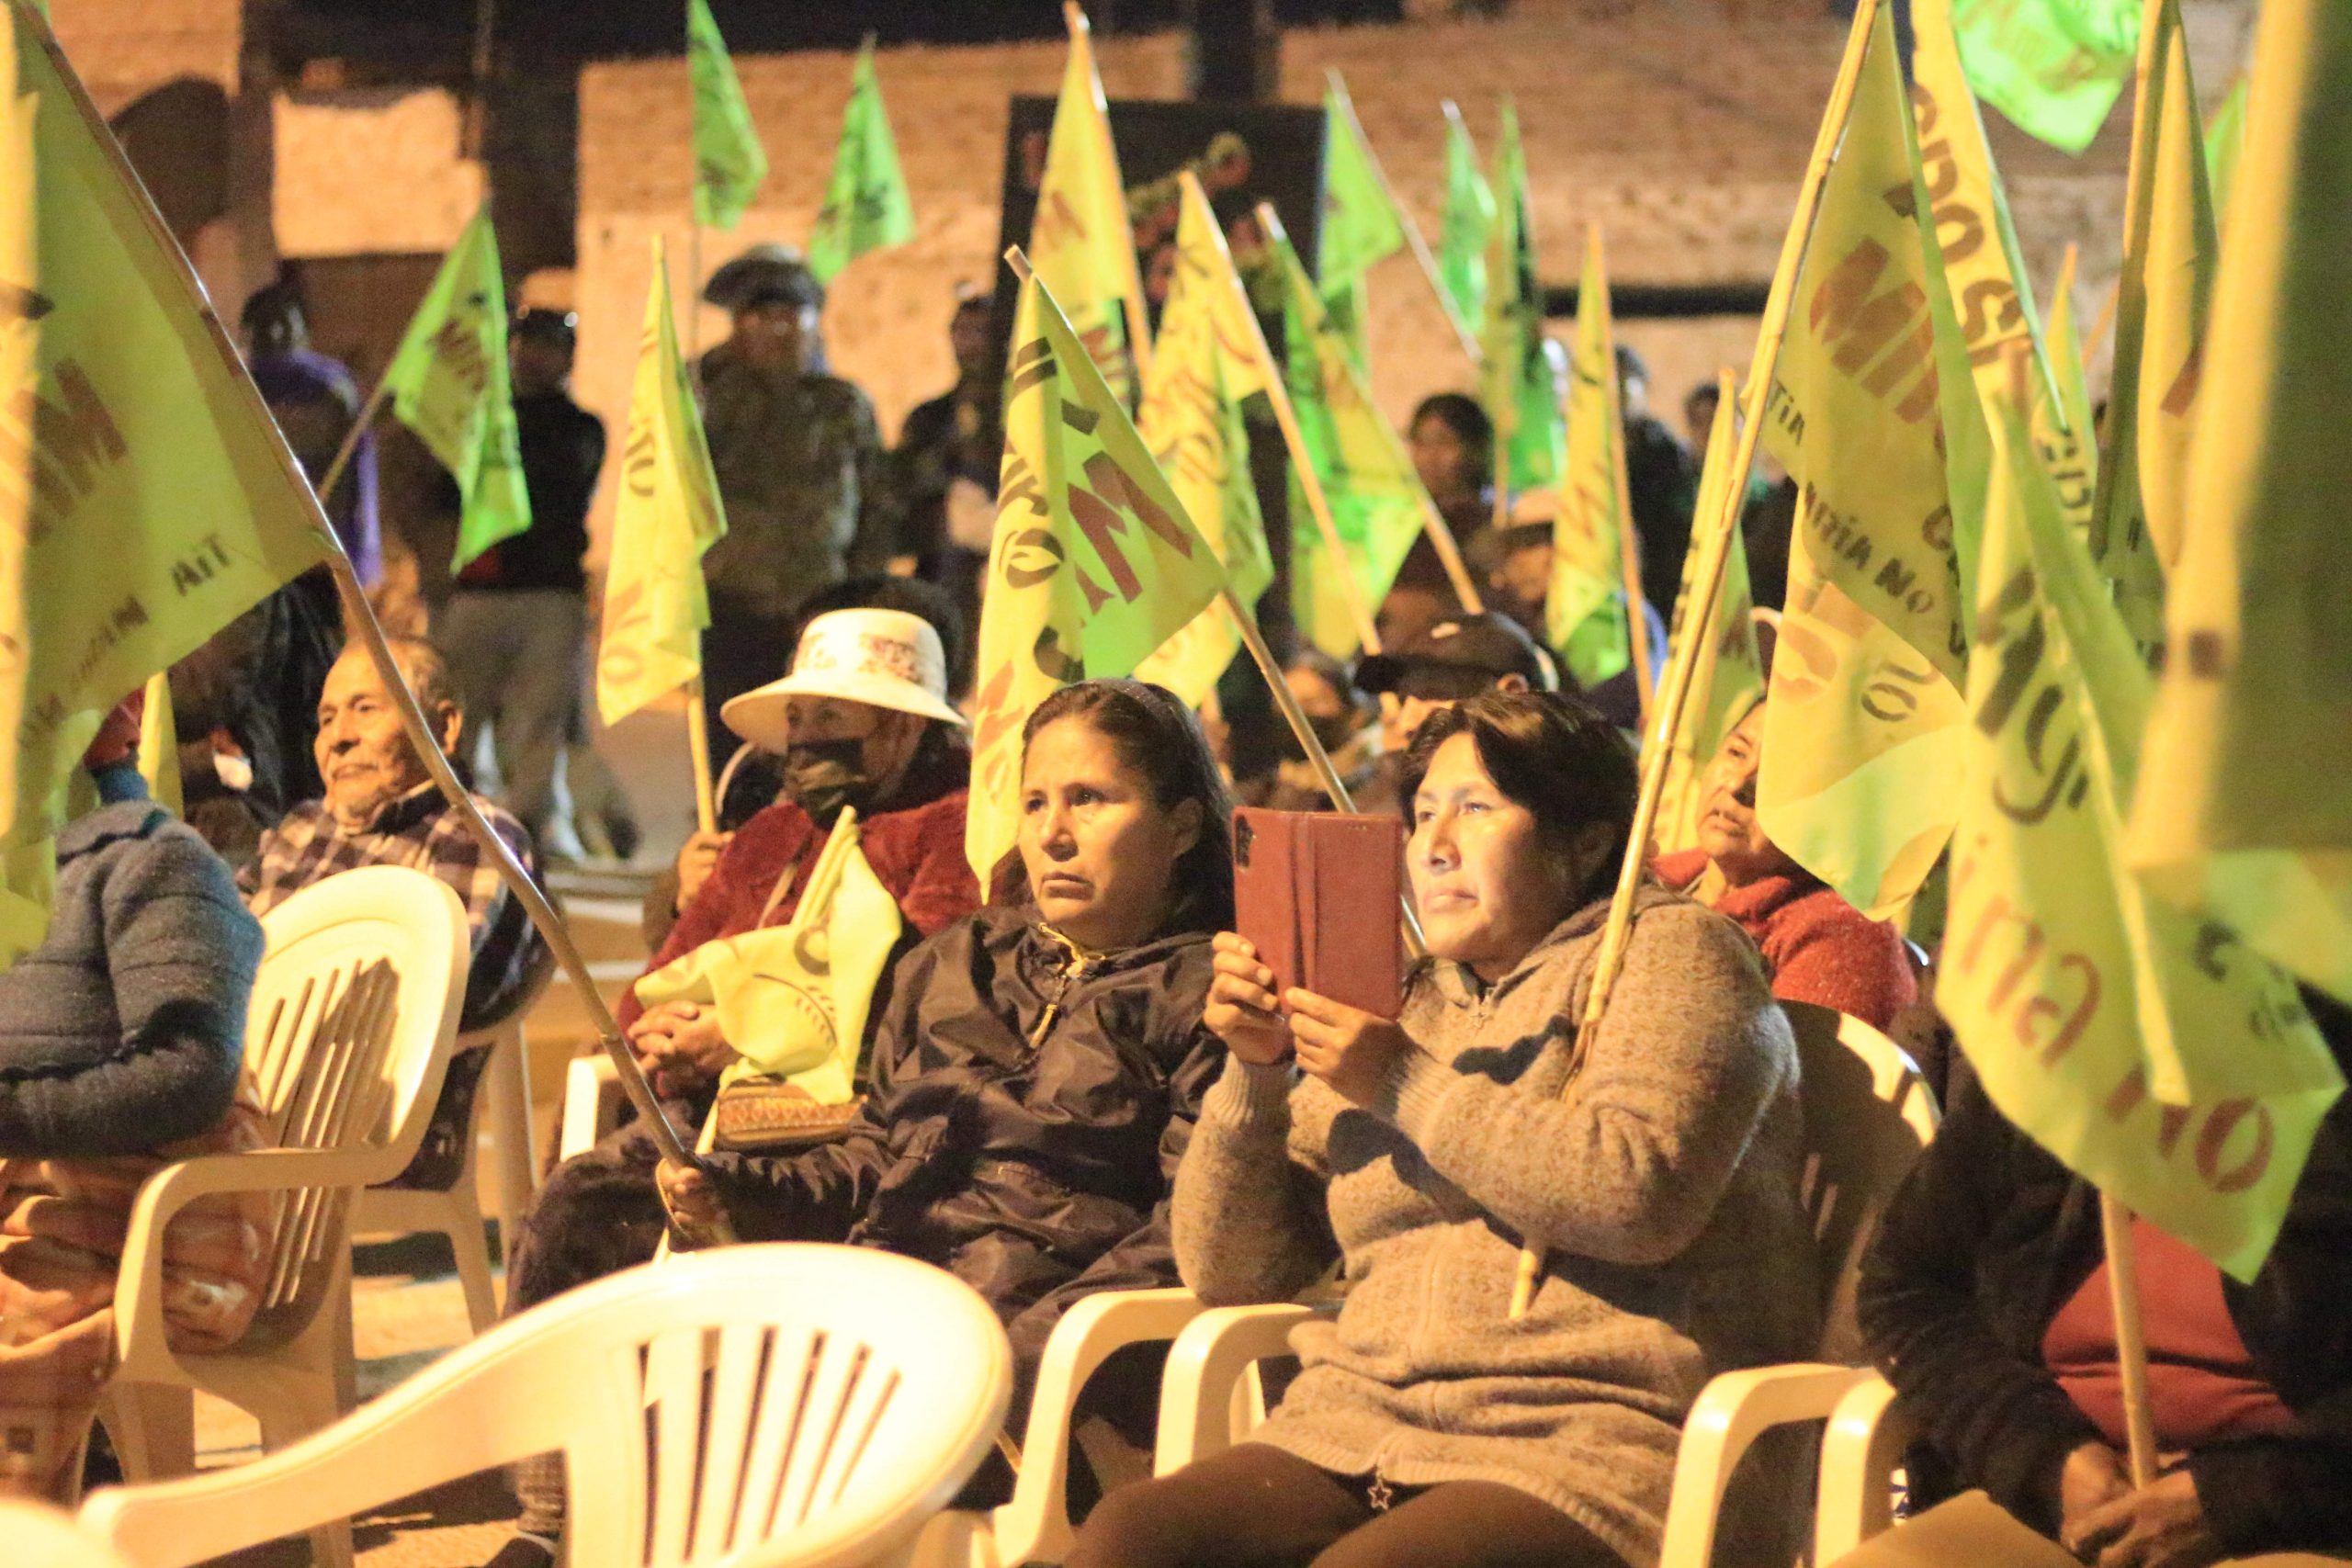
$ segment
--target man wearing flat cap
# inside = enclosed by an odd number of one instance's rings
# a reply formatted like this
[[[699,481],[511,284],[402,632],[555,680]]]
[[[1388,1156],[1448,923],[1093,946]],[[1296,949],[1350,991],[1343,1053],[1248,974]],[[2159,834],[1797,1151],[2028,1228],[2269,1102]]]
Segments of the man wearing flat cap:
[[[775,678],[801,605],[809,595],[851,575],[883,571],[896,545],[885,457],[873,407],[862,389],[821,369],[822,287],[797,252],[779,245],[758,245],[722,266],[712,277],[704,297],[732,315],[732,334],[699,361],[705,426],[729,530],[703,560],[712,618],[703,642],[705,700],[712,734],[724,734],[718,711],[728,700]]]

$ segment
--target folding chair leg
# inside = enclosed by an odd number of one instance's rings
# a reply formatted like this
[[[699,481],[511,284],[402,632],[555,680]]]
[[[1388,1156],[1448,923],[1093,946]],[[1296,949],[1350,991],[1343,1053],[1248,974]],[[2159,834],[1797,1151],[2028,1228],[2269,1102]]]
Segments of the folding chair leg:
[[[498,1310],[491,1269],[485,1227],[477,1208],[452,1193],[451,1228],[447,1232],[459,1278],[472,1333],[480,1336],[497,1321]]]
[[[136,1483],[172,1479],[194,1473],[193,1391],[182,1385],[117,1382],[107,1389],[101,1413],[127,1481]]]
[[[305,1378],[288,1382],[257,1411],[265,1451],[273,1453],[333,1425],[343,1415],[334,1381]],[[349,1521],[344,1518],[309,1532],[314,1568],[354,1568],[355,1555]]]

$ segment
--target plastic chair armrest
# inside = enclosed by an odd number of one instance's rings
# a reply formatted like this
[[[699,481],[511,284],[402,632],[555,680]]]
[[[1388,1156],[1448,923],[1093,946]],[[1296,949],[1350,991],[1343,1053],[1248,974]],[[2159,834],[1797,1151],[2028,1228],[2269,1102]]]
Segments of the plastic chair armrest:
[[[1691,1409],[1680,1439],[1661,1554],[1661,1568],[1706,1568],[1713,1555],[1717,1521],[1725,1492],[1741,1460],[1761,1433],[1778,1426],[1828,1419],[1841,1397],[1871,1374],[1867,1369],[1820,1363],[1791,1363],[1721,1374],[1711,1380]]]
[[[1201,1314],[1172,1346],[1163,1382],[1153,1470],[1159,1477],[1228,1448],[1236,1438],[1231,1416],[1234,1388],[1245,1371],[1258,1359],[1286,1353],[1291,1330],[1314,1317],[1337,1312],[1337,1303],[1308,1304],[1280,1303],[1208,1310]]]
[[[567,1160],[590,1149],[609,1127],[620,1092],[617,1069],[601,1049],[590,1055],[574,1057],[568,1066],[558,1148],[558,1161]]]
[[[1894,1408],[1895,1390],[1874,1372],[1857,1383],[1835,1406],[1824,1440],[1816,1511],[1815,1562],[1828,1565],[1892,1526],[1894,1477],[1904,1451],[1917,1434],[1917,1421]]]

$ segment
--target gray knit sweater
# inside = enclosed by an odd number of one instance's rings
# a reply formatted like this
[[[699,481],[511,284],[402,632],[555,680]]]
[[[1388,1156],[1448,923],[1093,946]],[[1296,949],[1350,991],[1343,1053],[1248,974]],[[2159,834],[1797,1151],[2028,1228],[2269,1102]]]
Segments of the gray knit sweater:
[[[1799,1198],[1802,1126],[1793,1043],[1752,946],[1733,923],[1677,896],[1644,893],[1623,973],[1575,1092],[1560,1093],[1607,903],[1580,909],[1491,988],[1457,965],[1426,963],[1412,976],[1400,1021],[1418,1047],[1392,1077],[1391,1097],[1369,1112],[1284,1066],[1253,1067],[1234,1057],[1208,1099],[1173,1191],[1173,1240],[1182,1278],[1205,1301],[1227,1305],[1288,1299],[1342,1255],[1349,1291],[1337,1319],[1302,1326],[1293,1343],[1306,1368],[1258,1437],[1329,1471],[1414,1485],[1477,1479],[1510,1484],[1565,1510],[1637,1566],[1657,1560],[1681,1420],[1708,1377],[1721,1371],[1811,1355],[1819,1322],[1815,1253]],[[1549,1262],[1530,1314],[1514,1324],[1507,1311],[1521,1237],[1544,1243]]]
[[[164,808],[141,799],[101,807],[69,824],[57,839],[58,874],[50,929],[41,945],[0,975],[0,1156],[97,1156],[141,1152],[206,1131],[227,1112],[238,1081],[247,1003],[264,945],[259,924],[241,905],[229,869],[196,834]]]

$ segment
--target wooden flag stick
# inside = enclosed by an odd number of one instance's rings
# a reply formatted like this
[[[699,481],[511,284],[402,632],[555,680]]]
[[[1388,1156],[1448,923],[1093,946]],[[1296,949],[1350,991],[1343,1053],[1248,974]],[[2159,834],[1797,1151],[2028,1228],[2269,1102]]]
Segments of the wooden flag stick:
[[[698,673],[685,687],[689,751],[695,794],[697,826],[704,834],[718,832],[717,799],[712,775],[711,758],[703,679]]]
[[[315,488],[322,502],[333,495],[340,479],[355,456],[358,444],[372,425],[390,394],[389,367],[386,375],[379,378],[358,412]]]
[[[1730,473],[1742,476],[1752,468],[1773,368],[1787,325],[1795,282],[1812,231],[1824,183],[1838,151],[1881,0],[1859,0],[1846,48],[1812,154],[1766,304],[1744,397],[1743,420]],[[1650,712],[1642,751],[1641,785],[1628,841],[1572,1052],[1563,1094],[1571,1093],[1606,1008],[1622,961],[1667,772],[1667,739],[1676,732],[1693,682],[1696,638],[1686,637],[1682,647],[1670,649],[1665,682]],[[1724,563],[1738,522],[1745,486],[1724,484],[1716,516],[1693,522],[1706,530],[1685,624],[1702,627],[1711,622],[1722,586]],[[1544,1247],[1534,1244],[1522,1247],[1509,1310],[1511,1319],[1522,1318],[1532,1303],[1543,1269]]]
[[[342,551],[318,496],[291,454],[176,241],[144,196],[137,204],[153,241],[175,265],[184,288],[184,305],[195,314],[248,403],[251,415],[273,436],[268,445],[288,480],[309,502],[312,524],[351,622],[357,628],[394,701],[404,731],[439,788],[541,934],[575,986],[628,1093],[663,1158],[684,1161],[686,1152],[625,1041],[561,919],[514,855],[476,808],[434,738],[422,705],[400,671],[347,558]],[[130,189],[144,190],[38,10],[22,10],[95,141]],[[722,1222],[716,1234],[700,1240],[731,1240]]]
[[[2130,1473],[2133,1488],[2146,1488],[2156,1479],[2157,1461],[2148,1376],[2148,1358],[2136,1269],[2136,1250],[2132,1213],[2114,1196],[2103,1190],[2100,1195],[2100,1220],[2106,1253],[2128,1438]]]

